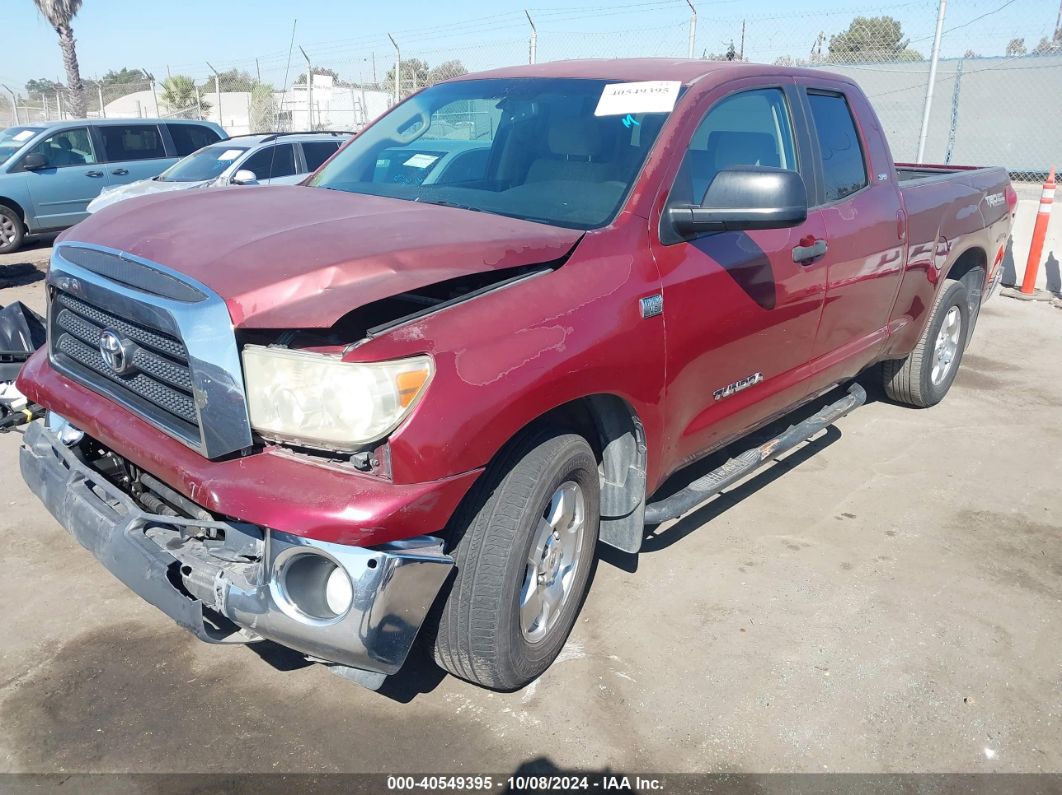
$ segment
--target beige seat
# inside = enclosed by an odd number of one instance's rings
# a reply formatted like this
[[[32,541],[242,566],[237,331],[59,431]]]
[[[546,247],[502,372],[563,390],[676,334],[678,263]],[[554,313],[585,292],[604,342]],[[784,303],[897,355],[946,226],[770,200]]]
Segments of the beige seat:
[[[527,174],[526,183],[553,181],[602,182],[609,178],[609,164],[595,161],[602,155],[604,145],[596,119],[566,118],[558,120],[550,126],[547,143],[549,155],[532,161]]]

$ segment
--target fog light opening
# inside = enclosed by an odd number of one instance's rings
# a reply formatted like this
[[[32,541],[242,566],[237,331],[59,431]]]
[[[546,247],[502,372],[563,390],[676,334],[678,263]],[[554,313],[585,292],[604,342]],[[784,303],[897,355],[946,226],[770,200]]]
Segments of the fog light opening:
[[[353,586],[345,570],[330,559],[321,555],[306,553],[293,556],[285,562],[279,574],[279,583],[283,598],[300,613],[312,619],[327,621],[338,618],[348,611],[353,600]]]

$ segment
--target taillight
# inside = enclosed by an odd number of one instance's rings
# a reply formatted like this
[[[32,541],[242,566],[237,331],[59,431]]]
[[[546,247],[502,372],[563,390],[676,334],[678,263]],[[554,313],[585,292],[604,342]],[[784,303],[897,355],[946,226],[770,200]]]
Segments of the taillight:
[[[1004,190],[1006,203],[1009,209],[1013,210],[1018,202],[1018,197],[1016,192],[1011,185],[1008,184]]]

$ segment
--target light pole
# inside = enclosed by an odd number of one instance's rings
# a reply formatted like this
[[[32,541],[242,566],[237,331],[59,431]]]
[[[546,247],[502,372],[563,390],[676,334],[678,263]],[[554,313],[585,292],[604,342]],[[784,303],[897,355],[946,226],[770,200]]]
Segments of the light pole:
[[[697,17],[697,12],[691,0],[686,0],[691,10],[690,26],[688,46],[688,58],[693,59],[695,56]]]
[[[16,126],[20,125],[20,121],[17,103],[18,99],[14,91],[5,84],[0,84],[0,87],[4,88],[12,97],[12,104],[14,115],[14,121]]]
[[[400,76],[401,58],[399,46],[392,35],[388,34],[390,40],[395,48],[396,52],[394,90],[394,104],[398,104],[400,100]]]
[[[313,71],[311,61],[300,44],[299,48],[305,59],[307,64],[307,79],[308,101],[307,105],[308,109],[309,128],[310,132],[314,130],[313,113]]]
[[[524,10],[531,27],[531,33],[529,45],[529,64],[535,64],[537,60],[537,29],[528,11]]]
[[[934,41],[931,59],[923,115],[919,136],[916,163],[922,163],[924,156],[937,69],[947,0],[940,0]]]
[[[220,126],[224,127],[222,111],[222,100],[220,88],[220,76],[216,69],[207,61],[208,68],[214,73],[216,94],[217,98],[218,122]]]

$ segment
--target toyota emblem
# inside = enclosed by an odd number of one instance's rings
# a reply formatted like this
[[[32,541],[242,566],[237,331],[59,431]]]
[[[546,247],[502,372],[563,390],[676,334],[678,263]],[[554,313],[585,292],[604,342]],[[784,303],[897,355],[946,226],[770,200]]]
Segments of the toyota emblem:
[[[115,331],[105,330],[101,334],[99,340],[99,350],[104,363],[117,374],[124,374],[132,369],[133,352],[131,343],[121,338]]]

